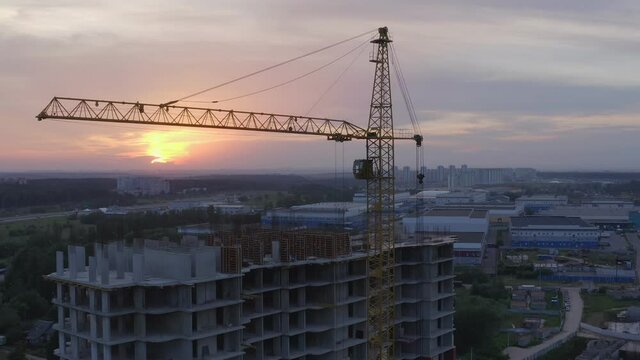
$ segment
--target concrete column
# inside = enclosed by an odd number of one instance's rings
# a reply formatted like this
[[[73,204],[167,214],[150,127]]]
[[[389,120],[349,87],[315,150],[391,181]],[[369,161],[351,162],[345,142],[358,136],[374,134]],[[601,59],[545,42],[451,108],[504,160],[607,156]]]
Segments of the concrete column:
[[[134,291],[134,296],[133,300],[134,304],[134,308],[137,310],[143,310],[145,306],[145,292],[144,288],[135,288]]]
[[[102,312],[106,313],[110,312],[111,307],[110,302],[110,292],[106,291],[102,291],[101,293],[101,297],[102,309],[101,307]]]
[[[70,317],[69,315],[70,319],[71,330],[73,333],[77,333],[78,331],[78,320],[77,311],[73,309],[70,309],[69,311]]]
[[[66,353],[66,343],[65,334],[62,332],[58,332],[59,347],[59,351],[60,355],[65,355]]]
[[[56,286],[56,300],[61,303],[63,300],[63,287],[62,283],[57,283]]]
[[[91,342],[91,346],[90,350],[91,354],[91,360],[97,360],[99,359],[98,348],[98,344],[95,342]]]
[[[85,248],[82,246],[76,246],[76,260],[77,270],[78,272],[82,272],[86,271],[86,259]]]
[[[118,279],[122,279],[124,278],[125,266],[125,262],[123,245],[122,241],[117,243],[116,258],[116,267],[117,277]]]
[[[90,336],[95,339],[97,339],[98,336],[97,331],[97,316],[93,314],[90,314],[89,316],[90,330]]]
[[[79,348],[78,337],[76,336],[71,336],[71,342],[70,340],[71,346],[71,354],[74,359],[77,359],[79,354]]]
[[[110,360],[112,359],[111,354],[111,346],[107,345],[103,345],[103,360]]]
[[[147,358],[147,354],[146,343],[139,341],[138,340],[135,344],[135,360],[146,360]]]
[[[96,260],[96,267],[98,271],[99,272],[100,272],[102,268],[103,256],[103,248],[102,244],[98,243],[95,243],[95,249],[94,253]]]
[[[64,272],[64,252],[62,251],[56,251],[56,274],[59,276],[63,276]]]
[[[77,277],[77,272],[76,251],[76,247],[74,246],[69,245],[68,248],[68,266],[71,280],[72,279],[76,279]]]
[[[69,300],[71,305],[76,305],[77,303],[77,287],[73,285],[69,285],[68,287],[69,295]]]
[[[64,308],[61,306],[60,305],[57,309],[58,315],[58,325],[61,329],[64,328]]]
[[[94,289],[88,289],[89,304],[89,308],[91,311],[95,311],[99,309],[96,309],[96,290]]]
[[[111,337],[110,318],[108,317],[102,317],[102,337],[103,341],[107,342],[110,341]]]
[[[89,281],[93,283],[95,283],[97,278],[97,265],[96,258],[92,256],[90,257],[89,258],[89,266],[88,273]]]
[[[106,252],[103,252],[100,269],[101,284],[106,285],[110,284],[109,283],[109,262],[107,256],[108,256]],[[107,247],[103,249],[106,251]]]
[[[134,282],[142,282],[144,279],[144,257],[143,255],[134,253],[132,258],[133,266],[133,278]]]

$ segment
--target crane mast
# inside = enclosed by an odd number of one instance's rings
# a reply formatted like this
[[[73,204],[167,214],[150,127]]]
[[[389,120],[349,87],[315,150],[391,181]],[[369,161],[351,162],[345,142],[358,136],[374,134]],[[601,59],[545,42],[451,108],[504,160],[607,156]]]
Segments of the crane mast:
[[[353,171],[355,178],[366,180],[367,198],[367,218],[366,243],[368,270],[368,355],[368,359],[394,359],[395,288],[394,283],[395,246],[394,233],[394,140],[413,140],[419,148],[423,139],[421,134],[404,130],[394,130],[393,123],[389,59],[389,43],[388,28],[378,28],[378,37],[371,41],[376,48],[371,62],[375,64],[375,74],[371,99],[368,127],[364,129],[348,121],[313,117],[180,106],[174,104],[178,101],[161,104],[64,97],[54,97],[44,109],[35,117],[39,120],[50,119],[135,124],[154,126],[173,126],[266,132],[304,135],[321,136],[333,141],[342,142],[357,139],[366,140],[366,159],[354,160]]]
[[[373,164],[372,176],[367,179],[367,205],[368,213],[367,237],[369,270],[368,287],[369,337],[369,358],[388,359],[394,357],[394,314],[395,310],[394,273],[395,256],[394,245],[394,138],[388,45],[390,41],[387,28],[379,28],[379,38],[371,41],[377,45],[377,51],[370,61],[376,64],[367,132],[371,135],[366,141],[367,160]]]

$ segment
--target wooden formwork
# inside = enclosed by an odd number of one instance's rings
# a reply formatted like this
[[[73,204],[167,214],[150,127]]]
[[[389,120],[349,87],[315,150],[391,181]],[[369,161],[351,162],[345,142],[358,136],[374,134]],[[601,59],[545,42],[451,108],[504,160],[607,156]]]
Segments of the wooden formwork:
[[[282,232],[280,239],[280,260],[283,262],[288,262],[302,260],[306,259],[306,251],[305,246],[304,239],[299,233],[291,231],[292,232]]]
[[[321,258],[334,258],[351,254],[351,247],[349,233],[305,233],[305,235],[308,239],[307,243],[309,247],[308,256],[313,256]]]
[[[240,238],[242,249],[242,255],[243,259],[250,262],[254,264],[263,264],[265,254],[264,245],[260,238],[257,238],[253,236],[247,236],[245,235]]]
[[[351,255],[352,253],[351,239],[349,234],[347,233],[339,233],[337,234],[336,235],[336,256],[342,256]]]
[[[250,235],[260,239],[261,239],[264,247],[265,254],[272,254],[272,242],[280,240],[282,232],[277,230],[260,229]]]
[[[233,245],[223,245],[221,248],[222,265],[221,267],[223,273],[231,273],[238,274],[241,272],[242,262],[242,254],[241,247],[238,243]]]

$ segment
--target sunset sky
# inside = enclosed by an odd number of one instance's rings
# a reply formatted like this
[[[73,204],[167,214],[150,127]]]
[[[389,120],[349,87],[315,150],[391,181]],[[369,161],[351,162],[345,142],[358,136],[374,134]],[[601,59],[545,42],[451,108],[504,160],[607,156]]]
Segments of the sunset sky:
[[[467,164],[471,167],[518,166],[557,170],[640,170],[640,1],[539,0],[363,1],[74,1],[0,0],[0,171],[47,170],[77,171],[148,170],[254,170],[258,171],[334,169],[366,155],[363,141],[339,145],[317,138],[283,135],[52,121],[38,122],[35,117],[54,95],[158,103],[172,100],[381,26],[389,27],[426,141],[425,156],[427,165]],[[317,116],[344,119],[366,127],[374,66],[368,62],[369,46],[299,81],[262,94],[216,104],[220,108]],[[197,97],[198,101],[225,99],[281,83],[326,64],[364,41],[360,39],[276,70]],[[409,128],[409,120],[399,92],[393,89],[396,128]],[[396,163],[401,166],[415,163],[412,143],[398,144]]]

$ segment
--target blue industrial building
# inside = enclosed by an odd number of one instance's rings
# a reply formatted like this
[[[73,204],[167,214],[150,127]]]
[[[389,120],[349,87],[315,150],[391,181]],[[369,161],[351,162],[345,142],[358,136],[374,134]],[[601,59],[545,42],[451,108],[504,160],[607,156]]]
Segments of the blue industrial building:
[[[542,280],[553,281],[566,281],[570,282],[589,281],[596,283],[634,283],[636,279],[636,274],[634,270],[628,270],[605,268],[598,268],[591,272],[559,272],[552,275],[541,275]]]
[[[513,217],[511,220],[510,230],[511,238],[511,246],[517,248],[570,248],[593,249],[598,248],[599,244],[600,231],[596,226],[592,225],[577,217],[551,216],[527,216],[523,217]]]
[[[328,202],[326,203],[320,203],[303,205],[286,208],[269,210],[261,219],[262,225],[267,228],[282,229],[298,228],[319,229],[338,229],[359,231],[364,229],[366,225],[366,203],[340,202]]]

